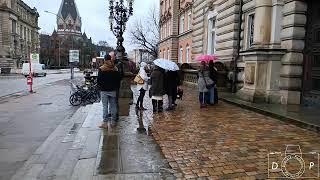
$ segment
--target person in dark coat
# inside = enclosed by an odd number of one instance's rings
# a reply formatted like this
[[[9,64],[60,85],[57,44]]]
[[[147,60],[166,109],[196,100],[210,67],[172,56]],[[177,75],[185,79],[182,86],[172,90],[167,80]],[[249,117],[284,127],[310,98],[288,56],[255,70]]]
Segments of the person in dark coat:
[[[214,63],[215,62],[211,61],[209,63],[209,75],[210,79],[212,79],[215,85],[215,86],[210,89],[209,90],[209,104],[212,105],[217,103],[218,99],[218,94],[216,86],[217,82],[217,74],[218,74],[217,70],[214,65]]]
[[[177,95],[177,91],[179,79],[178,72],[176,71],[168,71],[166,74],[166,93],[168,96],[168,106],[167,111],[173,110],[174,108]]]
[[[117,90],[120,88],[121,76],[114,64],[114,63],[111,59],[111,55],[107,55],[106,54],[105,59],[103,66],[100,67],[98,72],[97,83],[101,91],[101,99],[103,106],[103,124],[99,127],[102,128],[108,128],[108,123],[111,123],[111,126],[114,126],[117,119],[117,114],[118,110],[117,103]],[[109,112],[110,110],[111,117],[109,117]]]
[[[157,66],[156,66],[154,70],[151,74],[151,84],[150,93],[152,101],[153,108],[153,112],[162,112],[163,110],[163,96],[165,93],[164,74],[164,70]]]

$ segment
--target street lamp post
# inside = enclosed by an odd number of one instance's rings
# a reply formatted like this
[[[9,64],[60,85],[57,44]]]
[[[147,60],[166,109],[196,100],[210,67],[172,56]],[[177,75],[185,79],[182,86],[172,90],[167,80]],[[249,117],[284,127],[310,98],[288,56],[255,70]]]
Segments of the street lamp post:
[[[127,58],[125,58],[125,49],[123,45],[124,40],[123,35],[126,29],[126,23],[128,22],[129,18],[129,17],[133,15],[133,4],[134,0],[125,0],[127,1],[127,5],[124,4],[124,0],[109,0],[109,7],[110,13],[109,17],[110,29],[113,33],[117,39],[116,55],[116,59],[118,63],[118,67],[119,71],[123,76],[121,83],[121,86],[118,94],[119,96],[122,100],[118,102],[127,102],[128,106],[132,100],[133,95],[131,89],[131,80],[132,80],[134,76],[129,70],[129,62]],[[120,106],[122,109],[124,104]]]
[[[126,27],[126,23],[128,22],[129,18],[129,17],[133,15],[133,4],[134,0],[127,0],[128,6],[127,8],[124,4],[124,0],[109,0],[109,6],[110,14],[109,18],[110,28],[114,35],[116,36],[117,40],[117,49],[116,47],[117,55],[117,59],[121,61],[124,61],[125,48],[123,46],[124,39],[123,36],[124,31],[125,33]]]

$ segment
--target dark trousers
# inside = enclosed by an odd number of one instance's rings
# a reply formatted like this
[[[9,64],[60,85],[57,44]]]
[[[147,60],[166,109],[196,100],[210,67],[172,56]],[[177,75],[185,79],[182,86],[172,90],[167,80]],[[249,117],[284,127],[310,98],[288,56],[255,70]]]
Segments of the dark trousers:
[[[136,106],[139,107],[139,105],[142,109],[143,105],[143,102],[146,91],[146,89],[145,91],[142,87],[139,91],[140,91],[140,94],[137,100]]]
[[[163,110],[163,100],[156,100],[152,99],[153,111],[154,112],[162,112]]]
[[[208,92],[200,92],[199,95],[199,100],[200,104],[209,104],[210,102],[210,93]]]

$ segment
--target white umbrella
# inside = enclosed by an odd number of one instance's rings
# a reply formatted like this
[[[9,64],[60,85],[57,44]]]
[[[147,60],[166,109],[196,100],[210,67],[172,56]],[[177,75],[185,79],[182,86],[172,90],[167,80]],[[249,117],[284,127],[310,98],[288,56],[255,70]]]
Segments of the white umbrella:
[[[174,62],[170,60],[166,59],[159,58],[161,59],[157,59],[153,61],[155,65],[167,70],[174,71],[178,71],[179,69],[178,65]]]

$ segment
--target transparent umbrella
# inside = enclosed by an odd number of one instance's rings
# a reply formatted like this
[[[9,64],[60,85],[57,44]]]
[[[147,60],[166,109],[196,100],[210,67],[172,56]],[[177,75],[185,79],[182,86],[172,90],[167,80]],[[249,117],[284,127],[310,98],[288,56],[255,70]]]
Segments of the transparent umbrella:
[[[174,62],[170,60],[166,59],[165,59],[159,58],[161,59],[157,59],[153,61],[155,65],[160,67],[166,70],[173,71],[178,71],[179,69],[178,65]]]

